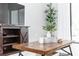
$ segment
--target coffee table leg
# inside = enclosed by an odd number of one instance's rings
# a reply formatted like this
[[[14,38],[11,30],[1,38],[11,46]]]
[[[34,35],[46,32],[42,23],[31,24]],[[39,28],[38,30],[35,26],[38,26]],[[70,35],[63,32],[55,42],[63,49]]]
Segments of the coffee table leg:
[[[20,52],[22,51],[19,51],[19,56],[23,56],[24,55]]]
[[[43,56],[45,56],[45,54],[40,55]]]
[[[73,56],[71,46],[69,45],[70,52],[71,56]]]
[[[70,52],[67,51],[62,48],[61,50],[62,50],[72,56],[73,56],[70,44],[68,47],[70,51]]]

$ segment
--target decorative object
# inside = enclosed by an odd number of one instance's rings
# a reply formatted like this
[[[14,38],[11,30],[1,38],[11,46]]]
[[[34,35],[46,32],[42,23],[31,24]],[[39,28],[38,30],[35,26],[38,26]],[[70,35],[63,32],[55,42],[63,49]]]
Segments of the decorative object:
[[[44,43],[44,37],[40,37],[39,42],[40,43]]]
[[[57,39],[59,40],[56,42],[61,43],[64,41],[62,39]]]
[[[56,12],[55,8],[52,8],[52,3],[49,4],[47,4],[48,9],[46,11],[45,9],[46,17],[46,22],[44,27],[43,25],[43,28],[47,33],[46,37],[48,38],[46,38],[49,42],[50,38],[53,42],[52,38],[53,39],[55,39],[51,37],[56,37],[54,35],[57,28],[56,27]]]
[[[47,35],[46,35],[49,39],[51,36],[51,35],[50,31],[47,31]]]

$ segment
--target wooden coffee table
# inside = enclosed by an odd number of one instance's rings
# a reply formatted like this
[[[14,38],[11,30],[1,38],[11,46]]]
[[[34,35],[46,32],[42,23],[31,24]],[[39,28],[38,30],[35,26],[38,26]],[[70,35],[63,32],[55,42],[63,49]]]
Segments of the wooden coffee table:
[[[61,43],[54,43],[56,42],[50,43],[46,43],[42,44],[38,42],[26,43],[21,44],[17,44],[17,43],[13,45],[13,48],[20,50],[19,55],[20,57],[20,55],[22,56],[24,55],[20,52],[22,51],[26,51],[33,52],[39,54],[41,54],[43,56],[48,55],[52,53],[54,54],[56,51],[60,49],[72,56],[73,55],[71,49],[70,44],[73,42],[65,40]],[[67,47],[68,47],[69,47],[70,52],[69,52],[63,49]]]

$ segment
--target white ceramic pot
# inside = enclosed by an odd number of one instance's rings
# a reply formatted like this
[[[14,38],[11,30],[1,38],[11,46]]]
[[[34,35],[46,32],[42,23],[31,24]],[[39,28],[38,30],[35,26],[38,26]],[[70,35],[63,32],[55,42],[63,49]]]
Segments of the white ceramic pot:
[[[47,36],[46,34],[47,38],[51,38],[51,34],[50,31],[47,31]]]

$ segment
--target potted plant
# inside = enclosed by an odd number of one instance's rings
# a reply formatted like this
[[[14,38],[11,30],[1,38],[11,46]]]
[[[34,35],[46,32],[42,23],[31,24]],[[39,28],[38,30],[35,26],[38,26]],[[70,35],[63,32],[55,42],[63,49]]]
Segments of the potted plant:
[[[55,8],[52,7],[52,3],[49,4],[47,4],[48,9],[46,11],[45,9],[46,17],[46,22],[44,26],[43,25],[43,29],[47,32],[47,35],[46,36],[50,38],[51,37],[55,35],[51,33],[53,33],[57,30],[56,21],[56,12]]]

